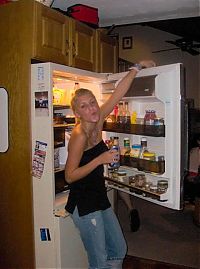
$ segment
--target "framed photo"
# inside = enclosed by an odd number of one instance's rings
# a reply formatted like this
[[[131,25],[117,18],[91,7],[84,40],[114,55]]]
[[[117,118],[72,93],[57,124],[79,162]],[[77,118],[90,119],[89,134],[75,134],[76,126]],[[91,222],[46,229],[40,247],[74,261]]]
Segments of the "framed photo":
[[[132,49],[133,43],[132,36],[128,37],[123,37],[122,42],[122,48],[125,49]]]

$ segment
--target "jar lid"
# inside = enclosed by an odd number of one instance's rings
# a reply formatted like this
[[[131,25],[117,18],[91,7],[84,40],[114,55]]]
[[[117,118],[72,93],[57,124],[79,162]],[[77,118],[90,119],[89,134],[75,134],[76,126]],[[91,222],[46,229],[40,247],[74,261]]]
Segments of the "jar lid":
[[[132,147],[134,149],[140,149],[141,147],[141,145],[137,144],[133,144]]]
[[[145,157],[155,157],[155,153],[153,152],[144,152],[143,155]]]
[[[168,181],[166,180],[158,180],[158,183],[156,184],[161,185],[167,185],[168,183]]]
[[[120,176],[125,176],[126,175],[126,171],[120,170],[116,173]]]

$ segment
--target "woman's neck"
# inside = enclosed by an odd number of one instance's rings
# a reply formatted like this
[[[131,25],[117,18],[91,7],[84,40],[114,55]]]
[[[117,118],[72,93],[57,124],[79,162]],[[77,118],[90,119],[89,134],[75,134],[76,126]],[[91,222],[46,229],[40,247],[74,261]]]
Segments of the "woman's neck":
[[[81,120],[80,125],[82,129],[85,133],[87,137],[88,141],[87,149],[88,148],[89,148],[95,145],[99,142],[101,138],[101,133],[100,135],[101,130],[99,128],[98,123],[84,122],[82,122]]]

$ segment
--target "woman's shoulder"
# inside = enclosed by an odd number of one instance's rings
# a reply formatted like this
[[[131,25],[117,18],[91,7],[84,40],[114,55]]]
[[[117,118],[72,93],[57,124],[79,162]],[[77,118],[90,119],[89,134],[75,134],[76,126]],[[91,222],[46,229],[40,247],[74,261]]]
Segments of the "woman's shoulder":
[[[82,142],[80,141],[85,142],[87,140],[87,136],[85,132],[81,127],[82,126],[79,125],[75,126],[71,134],[71,140],[75,140],[79,142]]]

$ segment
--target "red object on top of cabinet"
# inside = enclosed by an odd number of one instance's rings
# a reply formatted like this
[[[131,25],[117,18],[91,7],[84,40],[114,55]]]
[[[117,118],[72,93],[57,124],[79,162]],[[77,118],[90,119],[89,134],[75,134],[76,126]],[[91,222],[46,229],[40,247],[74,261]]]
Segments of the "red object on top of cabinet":
[[[68,16],[70,16],[74,18],[75,19],[87,24],[92,27],[97,28],[98,28],[99,21],[98,12],[98,8],[96,8],[89,6],[81,4],[77,4],[70,7],[68,7],[67,12]]]

